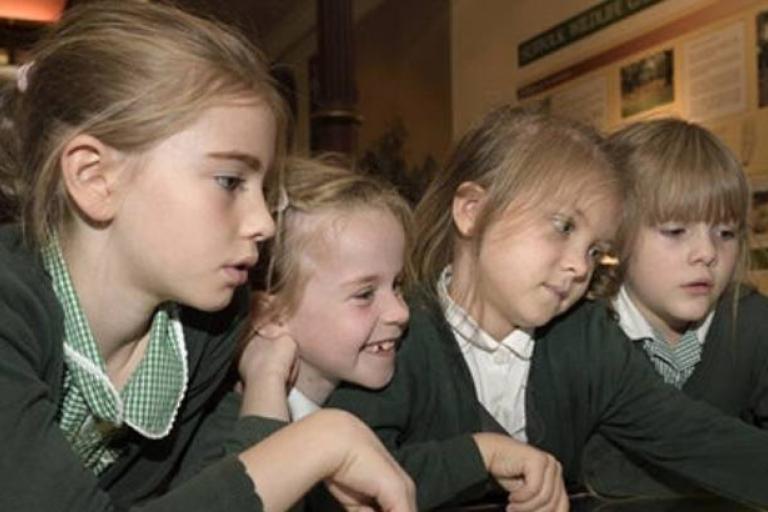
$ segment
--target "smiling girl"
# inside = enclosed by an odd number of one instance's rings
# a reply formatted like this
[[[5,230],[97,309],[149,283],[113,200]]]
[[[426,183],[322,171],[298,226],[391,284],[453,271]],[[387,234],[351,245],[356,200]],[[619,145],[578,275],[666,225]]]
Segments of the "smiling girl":
[[[323,160],[292,158],[287,162],[282,181],[282,205],[278,235],[268,247],[271,262],[265,265],[254,313],[254,323],[259,334],[250,341],[240,362],[244,384],[243,410],[249,413],[284,420],[297,420],[320,408],[341,380],[377,390],[388,383],[394,371],[395,348],[408,322],[408,309],[401,294],[408,233],[412,220],[409,206],[394,190],[372,178]],[[289,380],[293,386],[286,400],[286,384]],[[295,363],[295,376],[290,372]]]

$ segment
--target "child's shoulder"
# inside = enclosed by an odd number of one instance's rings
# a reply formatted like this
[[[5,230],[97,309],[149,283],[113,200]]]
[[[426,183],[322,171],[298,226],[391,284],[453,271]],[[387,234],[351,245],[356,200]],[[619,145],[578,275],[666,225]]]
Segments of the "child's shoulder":
[[[547,352],[558,353],[562,356],[576,357],[581,358],[588,354],[614,352],[618,355],[626,350],[629,345],[612,309],[605,302],[583,299],[566,312],[555,319],[545,326],[535,331],[536,344]]]
[[[737,313],[768,315],[768,297],[750,285],[741,285],[739,292],[739,303]],[[720,299],[720,303],[732,302],[730,293],[727,293]],[[764,316],[764,321],[768,321],[768,316]]]
[[[732,320],[736,319],[738,329],[742,332],[745,328],[749,330],[764,327],[768,328],[768,298],[754,287],[747,284],[741,284],[738,289],[735,297],[732,289],[727,290],[719,299],[716,308],[713,326],[733,325]]]
[[[599,300],[582,299],[568,310],[537,331],[537,336],[541,335],[549,337],[565,334],[586,333],[596,330],[601,331],[614,331],[618,329],[615,313],[606,302]]]
[[[0,230],[0,297],[6,298],[11,301],[24,292],[41,293],[48,295],[51,290],[51,285],[41,264],[39,255],[24,244],[20,229],[14,225],[1,225]]]
[[[433,290],[425,286],[418,286],[409,290],[406,299],[411,313],[410,317],[412,321],[425,322],[430,323],[434,322],[442,317],[442,312],[437,295]]]
[[[27,354],[34,352],[33,346],[39,347],[42,354],[52,348],[63,334],[63,314],[52,288],[50,281],[40,262],[40,257],[23,243],[20,231],[16,226],[0,226],[0,337],[6,342],[2,349],[20,350]]]

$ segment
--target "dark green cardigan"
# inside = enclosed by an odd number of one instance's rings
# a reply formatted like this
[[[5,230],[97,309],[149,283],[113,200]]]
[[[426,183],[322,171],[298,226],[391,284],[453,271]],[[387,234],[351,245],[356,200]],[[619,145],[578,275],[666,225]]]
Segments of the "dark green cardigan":
[[[768,506],[768,434],[716,413],[710,406],[692,401],[657,378],[642,355],[627,342],[621,330],[602,305],[584,302],[537,333],[526,395],[527,435],[529,442],[555,455],[562,464],[567,485],[582,486],[582,453],[587,440],[598,431],[625,450],[691,480],[723,496],[740,501]],[[370,424],[416,481],[420,509],[427,509],[456,499],[464,500],[474,495],[489,480],[470,433],[493,429],[487,413],[477,400],[471,375],[436,302],[424,298],[412,302],[410,327],[398,356],[394,379],[387,387],[376,392],[348,386],[336,390],[327,405],[351,411]]]
[[[223,381],[232,360],[238,331],[247,310],[247,293],[241,289],[229,309],[215,314],[206,314],[188,309],[182,310],[189,374],[187,391],[170,434],[161,440],[147,440],[134,433],[121,440],[126,449],[125,454],[99,477],[84,467],[67,442],[56,421],[63,390],[63,314],[38,256],[25,249],[15,228],[0,227],[0,441],[0,510],[29,512],[126,510],[141,502],[145,511],[252,511],[261,509],[261,504],[242,465],[235,456],[226,456],[218,438],[223,437],[216,420],[209,412],[221,394]],[[242,427],[238,429],[241,447],[249,445],[262,434]]]
[[[744,290],[737,305],[736,323],[733,322],[733,295],[728,293],[720,300],[703,346],[702,357],[691,376],[684,385],[683,392],[690,397],[710,403],[724,413],[761,428],[768,428],[768,299],[752,290]],[[587,444],[584,457],[584,475],[591,489],[602,495],[612,497],[641,496],[677,496],[704,492],[688,482],[675,478],[637,458],[626,454],[602,435],[595,435]],[[631,342],[637,350],[643,350],[637,342]]]

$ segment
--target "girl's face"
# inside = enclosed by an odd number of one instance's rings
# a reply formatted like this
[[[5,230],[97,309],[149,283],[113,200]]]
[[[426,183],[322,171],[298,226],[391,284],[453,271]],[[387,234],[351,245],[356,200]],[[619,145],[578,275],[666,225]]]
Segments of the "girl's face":
[[[248,268],[256,263],[258,256],[256,242],[273,235],[274,225],[266,207],[262,189],[264,178],[273,161],[276,131],[274,116],[265,104],[235,102],[207,109],[192,125],[164,140],[140,158],[140,168],[127,174],[121,189],[121,204],[112,224],[114,249],[111,253],[117,272],[117,286],[122,285],[127,295],[154,302],[175,301],[204,310],[219,310],[229,303],[236,288],[246,282]]]
[[[618,201],[611,192],[590,188],[569,205],[550,201],[534,205],[521,215],[510,210],[486,228],[472,273],[469,277],[460,275],[463,269],[454,267],[453,284],[469,283],[470,291],[451,288],[451,293],[455,300],[466,296],[470,304],[462,304],[485,331],[497,339],[503,339],[515,328],[532,328],[544,325],[557,315],[563,313],[585,294],[596,263],[609,248],[615,235],[620,211]]]
[[[317,222],[328,230],[321,241],[316,241],[303,257],[302,268],[308,277],[297,308],[286,322],[287,329],[298,345],[301,360],[297,385],[302,392],[321,402],[341,380],[372,388],[379,388],[389,383],[394,371],[395,349],[409,318],[408,309],[401,296],[400,283],[405,251],[405,238],[402,225],[391,213],[375,208],[354,211],[346,215],[333,212],[310,214]]]
[[[734,224],[723,224],[669,222],[656,226],[643,226],[640,230],[629,257],[624,284],[630,297],[649,323],[669,340],[676,340],[687,328],[690,323],[701,320],[710,312],[732,278],[739,254],[738,232]]]

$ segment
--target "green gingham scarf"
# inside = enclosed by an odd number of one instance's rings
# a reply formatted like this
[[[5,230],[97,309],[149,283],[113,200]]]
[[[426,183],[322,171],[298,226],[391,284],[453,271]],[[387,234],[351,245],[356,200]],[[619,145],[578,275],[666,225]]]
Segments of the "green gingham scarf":
[[[692,374],[701,358],[705,339],[715,312],[710,312],[705,319],[684,333],[674,346],[670,345],[659,332],[653,329],[634,304],[628,294],[626,288],[622,286],[617,296],[613,301],[613,305],[619,316],[621,327],[630,339],[640,342],[657,372],[664,381],[680,389]]]
[[[51,277],[54,291],[63,309],[65,330],[64,351],[65,372],[63,397],[59,407],[58,424],[84,464],[98,474],[108,467],[121,453],[119,442],[120,436],[129,428],[150,439],[160,439],[169,433],[186,390],[187,374],[186,352],[183,334],[176,306],[170,305],[159,308],[154,316],[150,329],[150,338],[145,355],[121,391],[117,391],[107,376],[105,364],[81,307],[58,242],[55,238],[42,252],[44,264]]]
[[[701,360],[702,345],[699,341],[695,330],[687,330],[674,346],[666,342],[660,333],[654,331],[654,337],[643,339],[643,347],[650,358],[656,370],[665,382],[681,389],[694,370],[696,365]]]

